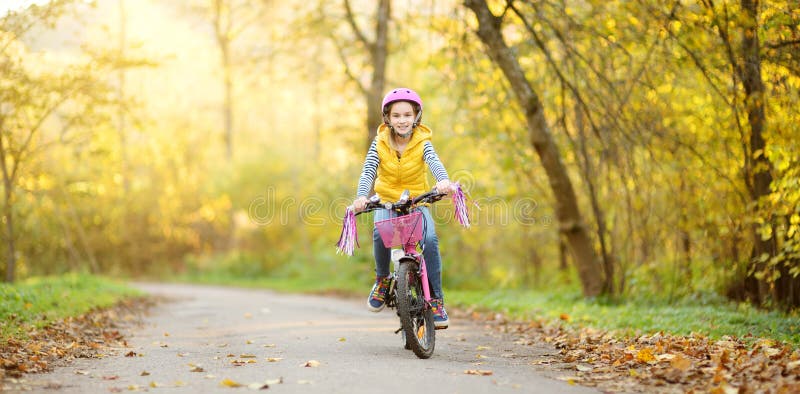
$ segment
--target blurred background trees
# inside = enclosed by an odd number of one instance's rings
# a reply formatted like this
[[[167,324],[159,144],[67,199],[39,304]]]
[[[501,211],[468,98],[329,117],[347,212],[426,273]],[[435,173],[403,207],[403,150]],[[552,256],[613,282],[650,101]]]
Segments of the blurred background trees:
[[[372,269],[368,244],[350,260],[333,254],[342,214],[352,200],[365,151],[365,123],[378,127],[380,97],[392,86],[417,88],[425,101],[425,123],[433,127],[436,152],[481,208],[472,210],[474,227],[465,233],[452,222],[447,204],[436,206],[445,265],[445,287],[533,287],[554,281],[588,295],[666,299],[720,295],[773,307],[796,307],[800,301],[800,146],[800,63],[800,8],[793,1],[506,1],[311,2],[246,0],[175,2],[105,0],[94,3],[58,0],[0,10],[0,152],[3,175],[2,267],[5,278],[78,270],[124,276],[204,273],[328,280],[363,278],[367,287]],[[496,57],[480,28],[490,29],[501,36],[505,58]],[[561,178],[555,178],[548,160],[560,161]],[[360,228],[364,245],[371,223],[365,218]],[[533,95],[521,95],[518,84],[523,78]],[[572,204],[579,215],[564,215],[563,205]],[[550,141],[544,150],[538,130],[545,130]],[[571,183],[574,199],[563,192],[564,181]],[[513,79],[503,62],[516,64]],[[575,230],[584,233],[576,245]]]

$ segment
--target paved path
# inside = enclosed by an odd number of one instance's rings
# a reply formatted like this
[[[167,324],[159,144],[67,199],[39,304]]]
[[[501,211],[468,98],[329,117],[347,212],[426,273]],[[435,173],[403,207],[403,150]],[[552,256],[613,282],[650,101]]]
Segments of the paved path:
[[[136,284],[146,292],[168,297],[174,301],[160,304],[152,310],[143,327],[131,329],[126,335],[130,348],[112,349],[104,359],[80,359],[49,374],[28,376],[36,392],[59,393],[98,393],[147,391],[155,393],[212,393],[249,392],[248,384],[269,384],[268,392],[281,393],[535,393],[597,393],[593,389],[571,385],[553,378],[563,373],[542,371],[534,362],[554,350],[548,347],[517,345],[469,320],[451,317],[451,329],[437,331],[435,355],[429,360],[421,360],[403,348],[400,337],[392,332],[400,326],[393,311],[386,310],[378,314],[369,313],[361,301],[318,296],[288,295],[261,290],[170,284]],[[465,374],[471,370],[492,371],[486,376]],[[230,387],[234,383],[245,385],[238,388]]]

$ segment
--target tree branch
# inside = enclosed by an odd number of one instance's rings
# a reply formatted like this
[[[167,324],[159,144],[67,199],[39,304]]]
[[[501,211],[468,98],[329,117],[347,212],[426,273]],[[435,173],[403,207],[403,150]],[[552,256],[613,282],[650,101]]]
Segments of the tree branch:
[[[776,49],[781,48],[785,46],[789,46],[800,45],[800,39],[796,39],[798,40],[781,41],[777,42],[768,42],[764,43],[764,47],[765,46],[772,49]]]
[[[345,73],[349,79],[355,83],[363,95],[367,95],[368,91],[361,81],[353,74],[346,56],[343,48],[335,38],[332,38],[332,41],[337,50],[337,53],[341,60],[345,68]]]
[[[600,142],[604,142],[600,135],[598,127],[591,115],[591,112],[587,104],[583,99],[580,93],[575,86],[568,81],[556,63],[551,54],[547,49],[543,41],[520,11],[510,2],[509,2],[507,7],[513,10],[515,14],[519,17],[525,27],[533,38],[536,44],[545,56],[549,65],[555,72],[561,82],[568,87],[580,104],[589,119],[592,130]]]
[[[372,53],[374,44],[368,40],[361,30],[357,25],[350,5],[349,0],[344,0],[344,3],[346,11],[346,18],[354,33],[357,37],[360,42],[368,48]]]

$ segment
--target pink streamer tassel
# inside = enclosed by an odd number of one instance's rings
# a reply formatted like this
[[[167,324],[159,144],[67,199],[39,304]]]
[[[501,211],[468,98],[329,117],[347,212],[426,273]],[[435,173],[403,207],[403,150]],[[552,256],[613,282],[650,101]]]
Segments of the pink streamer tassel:
[[[337,243],[337,254],[344,254],[352,257],[355,247],[359,247],[355,214],[352,207],[347,207],[345,215],[343,219],[343,225],[339,240]]]
[[[466,198],[461,188],[460,183],[457,182],[455,183],[456,189],[453,194],[452,198],[455,210],[455,216],[458,221],[463,227],[468,228],[470,227],[470,221],[466,204]]]

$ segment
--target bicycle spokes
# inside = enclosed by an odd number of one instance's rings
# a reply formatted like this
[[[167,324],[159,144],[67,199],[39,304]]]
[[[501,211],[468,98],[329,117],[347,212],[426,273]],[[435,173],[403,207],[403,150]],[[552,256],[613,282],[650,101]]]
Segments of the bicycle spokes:
[[[422,287],[422,281],[419,280],[416,261],[403,261],[400,266],[397,277],[397,283],[398,295],[397,306],[402,326],[406,336],[407,344],[419,358],[429,358],[433,353],[435,338],[435,330],[432,310],[427,306]]]

